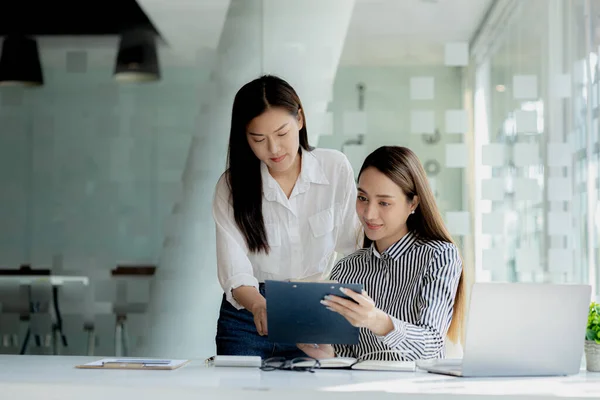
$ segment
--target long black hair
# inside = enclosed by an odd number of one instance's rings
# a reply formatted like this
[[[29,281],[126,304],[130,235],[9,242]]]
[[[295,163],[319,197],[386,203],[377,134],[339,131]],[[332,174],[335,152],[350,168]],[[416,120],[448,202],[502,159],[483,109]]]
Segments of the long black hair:
[[[264,75],[244,85],[237,93],[233,103],[227,163],[227,177],[232,199],[232,204],[236,223],[243,235],[250,252],[269,252],[269,248],[262,211],[262,200],[263,192],[260,160],[256,157],[247,140],[247,126],[255,118],[270,108],[278,107],[286,110],[295,117],[301,115],[304,124],[299,131],[299,143],[301,148],[308,151],[313,150],[309,145],[304,110],[298,95],[291,85],[281,78],[270,75]]]

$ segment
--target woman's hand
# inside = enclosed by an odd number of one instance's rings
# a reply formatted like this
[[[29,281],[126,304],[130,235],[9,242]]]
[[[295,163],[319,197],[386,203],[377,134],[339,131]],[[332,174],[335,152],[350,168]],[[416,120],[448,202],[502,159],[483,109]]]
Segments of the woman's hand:
[[[267,318],[266,299],[261,295],[262,299],[254,303],[249,311],[253,314],[256,328],[259,335],[264,336],[268,335]]]
[[[385,336],[394,329],[391,319],[386,313],[376,307],[374,302],[364,290],[359,294],[349,289],[340,288],[340,291],[352,299],[356,301],[356,303],[350,300],[334,295],[328,296],[320,302],[327,307],[330,311],[336,312],[345,317],[353,326],[366,328],[370,330],[375,334],[379,336]]]
[[[308,356],[317,359],[321,359],[334,358],[335,354],[334,350],[332,346],[328,344],[319,344],[321,345],[313,344],[297,344],[297,347],[303,351]]]
[[[254,286],[240,286],[232,291],[232,295],[236,301],[253,314],[256,328],[258,333],[262,336],[267,335],[267,323],[266,300]]]

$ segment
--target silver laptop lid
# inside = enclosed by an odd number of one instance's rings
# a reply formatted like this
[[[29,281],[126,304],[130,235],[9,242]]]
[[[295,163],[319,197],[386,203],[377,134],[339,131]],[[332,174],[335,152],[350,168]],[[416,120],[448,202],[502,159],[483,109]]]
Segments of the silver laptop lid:
[[[470,376],[568,375],[578,373],[582,359],[588,310],[591,299],[591,289],[590,285],[510,283],[476,283],[473,287],[467,324],[463,362],[463,375]]]

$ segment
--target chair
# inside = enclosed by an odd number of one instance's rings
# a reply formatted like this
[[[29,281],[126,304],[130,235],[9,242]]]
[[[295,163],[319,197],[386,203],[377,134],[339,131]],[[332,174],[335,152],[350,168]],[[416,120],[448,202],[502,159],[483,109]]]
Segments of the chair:
[[[19,354],[27,354],[32,337],[36,345],[36,351],[46,353],[45,348],[49,348],[53,343],[50,338],[57,332],[62,335],[60,323],[53,322],[53,318],[60,314],[57,311],[57,304],[53,295],[52,286],[46,282],[36,282],[36,278],[50,277],[51,270],[47,269],[33,269],[28,263],[17,268],[6,268],[0,269],[0,276],[2,280],[1,301],[5,313],[19,315],[19,319],[26,323],[27,328],[20,346]],[[51,315],[53,305],[55,314]],[[56,348],[54,344],[53,349],[55,354]]]
[[[0,309],[0,354],[18,354],[20,349],[20,343],[19,339],[22,334],[22,327],[19,314],[15,313],[2,313]]]
[[[137,285],[144,285],[144,287],[149,289],[149,279],[153,277],[157,268],[152,265],[118,265],[117,268],[111,271],[111,275],[116,281],[116,300],[113,309],[116,316],[115,339],[115,355],[118,357],[128,356],[130,352],[129,341],[129,337],[127,329],[128,314],[142,314],[146,312],[148,305],[148,300],[147,296],[132,296],[133,288]]]

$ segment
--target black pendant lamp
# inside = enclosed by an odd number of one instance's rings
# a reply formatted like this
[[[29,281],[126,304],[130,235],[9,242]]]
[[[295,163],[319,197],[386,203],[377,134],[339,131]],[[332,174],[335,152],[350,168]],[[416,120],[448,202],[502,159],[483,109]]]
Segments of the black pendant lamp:
[[[3,40],[2,51],[0,58],[0,85],[39,86],[43,85],[43,75],[36,40],[22,35],[9,35]]]
[[[155,38],[156,33],[149,29],[141,28],[136,28],[125,32],[121,35],[114,73],[115,79],[120,82],[147,82],[159,80],[160,76]]]

